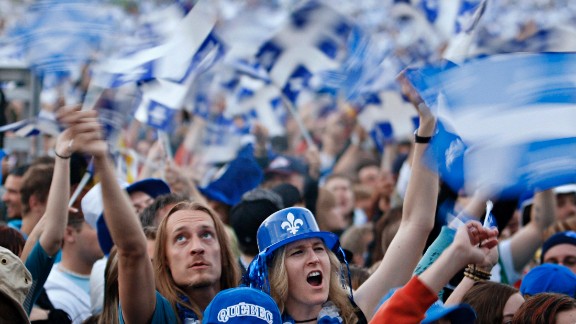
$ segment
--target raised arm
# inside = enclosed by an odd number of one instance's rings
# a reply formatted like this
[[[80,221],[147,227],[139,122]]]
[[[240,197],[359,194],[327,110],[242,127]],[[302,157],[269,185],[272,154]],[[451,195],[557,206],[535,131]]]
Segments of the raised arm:
[[[534,201],[531,212],[531,220],[527,225],[522,228],[510,238],[510,250],[515,272],[521,272],[526,265],[533,257],[537,249],[542,245],[544,238],[544,234],[547,228],[553,224],[555,215],[555,197],[553,191],[550,189],[535,194]]]
[[[108,156],[106,143],[101,137],[100,129],[87,136],[74,140],[81,142],[84,152],[93,155],[95,169],[101,181],[104,210],[104,217],[111,236],[117,248],[118,262],[118,274],[119,294],[123,318],[126,323],[146,323],[150,321],[155,308],[155,284],[152,264],[148,256],[146,246],[146,239],[135,211],[131,204],[127,195],[117,182],[114,168]]]
[[[372,318],[379,300],[392,288],[404,285],[411,278],[412,272],[420,259],[428,236],[433,227],[436,204],[439,188],[438,175],[430,170],[424,165],[423,156],[428,144],[424,143],[416,143],[413,150],[412,163],[412,172],[403,206],[403,213],[401,223],[398,231],[378,268],[366,282],[356,291],[355,298],[356,302],[368,319]],[[421,137],[432,137],[435,131],[436,121],[429,110],[422,102],[417,106],[420,118],[420,124],[417,134]],[[414,91],[410,88],[410,95],[417,96]]]
[[[479,222],[470,221],[465,226],[461,226],[456,233],[454,241],[427,270],[418,277],[414,277],[407,286],[400,289],[380,308],[374,318],[373,323],[391,323],[401,320],[398,315],[402,315],[403,322],[417,323],[424,319],[424,312],[436,299],[435,294],[446,285],[455,273],[468,264],[477,264],[487,262],[490,252],[496,245],[497,229],[484,229]],[[423,299],[421,295],[428,296]],[[416,291],[419,295],[413,295]],[[481,247],[478,245],[482,242]]]
[[[90,121],[96,121],[96,116],[94,112],[83,112],[78,110],[78,108],[61,108],[68,113],[59,115],[59,122],[68,127],[57,137],[55,149],[56,156],[53,175],[44,215],[31,233],[21,256],[22,260],[25,260],[38,240],[43,249],[49,256],[53,256],[60,250],[67,222],[68,212],[68,200],[70,196],[70,157],[72,153],[76,151],[78,146],[74,143],[73,139],[80,134],[91,131],[85,122]]]

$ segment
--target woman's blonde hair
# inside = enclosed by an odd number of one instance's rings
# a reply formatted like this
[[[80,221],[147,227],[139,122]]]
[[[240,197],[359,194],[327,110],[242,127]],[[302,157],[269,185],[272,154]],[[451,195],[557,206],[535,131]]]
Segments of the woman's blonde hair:
[[[329,283],[329,291],[328,300],[334,303],[340,311],[340,315],[345,323],[357,323],[357,318],[354,309],[349,299],[348,292],[349,287],[342,287],[341,282],[341,264],[335,254],[326,248],[329,258],[331,267],[331,271]],[[270,294],[277,304],[282,314],[285,310],[285,302],[288,298],[289,293],[288,288],[288,277],[285,265],[286,251],[286,246],[283,246],[274,253],[269,271]]]
[[[220,286],[221,290],[235,287],[239,284],[240,274],[238,263],[233,255],[227,234],[224,225],[218,216],[212,209],[205,205],[200,203],[187,201],[176,204],[161,222],[158,228],[154,256],[154,266],[156,281],[156,288],[170,303],[177,314],[177,304],[192,310],[201,320],[203,312],[199,306],[191,300],[185,303],[180,296],[186,296],[184,290],[175,283],[169,265],[166,252],[169,233],[167,233],[167,223],[170,217],[177,211],[184,210],[205,212],[213,220],[217,239],[220,246],[221,271]]]

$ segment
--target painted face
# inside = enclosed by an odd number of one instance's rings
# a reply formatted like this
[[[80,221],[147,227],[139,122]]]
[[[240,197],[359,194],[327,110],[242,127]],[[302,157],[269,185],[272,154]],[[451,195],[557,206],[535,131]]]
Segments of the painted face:
[[[289,314],[293,315],[302,311],[315,309],[319,312],[323,303],[327,302],[329,291],[331,268],[328,252],[322,240],[317,238],[312,238],[294,242],[286,246],[286,250],[285,265],[288,277],[288,298],[286,302],[286,308]]]
[[[166,223],[167,237],[166,250],[168,262],[175,283],[180,286],[196,288],[219,285],[222,270],[221,265],[220,246],[216,232],[214,222],[208,214],[202,211],[180,210],[172,214]]]
[[[558,244],[547,250],[545,255],[543,259],[545,263],[549,263],[560,264],[567,267],[571,269],[572,272],[576,274],[576,245],[570,244]]]
[[[342,211],[345,215],[351,212],[354,208],[354,194],[352,189],[352,185],[348,179],[342,178],[334,178],[325,183],[325,188],[334,194],[337,202],[337,205]]]
[[[503,323],[511,323],[511,321],[514,315],[520,307],[524,302],[525,301],[523,297],[522,297],[520,293],[516,293],[509,298],[504,307],[503,312]]]
[[[138,215],[144,209],[149,206],[154,202],[153,198],[147,194],[143,192],[138,191],[130,194],[130,198],[131,202],[137,213]]]
[[[21,210],[22,208],[20,190],[22,181],[22,177],[17,176],[13,175],[8,175],[5,182],[4,186],[6,191],[2,197],[2,200],[5,204],[7,208],[7,214],[8,218],[16,218],[21,216]]]

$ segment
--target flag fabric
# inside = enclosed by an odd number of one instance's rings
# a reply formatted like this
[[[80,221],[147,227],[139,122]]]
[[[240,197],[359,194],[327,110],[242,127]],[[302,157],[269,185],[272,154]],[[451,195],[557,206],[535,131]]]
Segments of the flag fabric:
[[[232,103],[227,107],[226,114],[231,117],[241,118],[248,133],[254,121],[266,126],[270,136],[280,136],[285,134],[285,127],[287,119],[287,111],[283,105],[280,90],[275,86],[266,80],[252,78],[252,75],[241,75],[233,91]]]
[[[346,56],[336,70],[322,71],[319,74],[320,91],[324,90],[335,94],[336,96],[354,104],[358,108],[362,107],[381,91],[385,89],[381,87],[386,84],[379,81],[380,77],[383,73],[382,63],[385,57],[386,53],[383,49],[377,48],[376,43],[370,36],[370,35],[358,26],[353,26],[346,43]]]
[[[142,92],[142,100],[136,113],[136,118],[140,121],[161,130],[168,130],[177,111],[183,108],[184,102],[197,75],[207,70],[223,57],[225,52],[225,46],[213,31],[216,22],[214,17],[210,17],[207,13],[209,4],[205,1],[200,1],[187,15],[176,29],[176,33],[170,40],[166,46],[171,50],[156,60],[146,62],[142,67],[141,74],[136,74],[136,78],[144,81],[150,79],[139,87]],[[119,78],[113,78],[115,83]]]
[[[357,117],[359,123],[369,134],[379,152],[383,152],[386,144],[398,141],[410,137],[418,125],[418,118],[414,109],[411,104],[403,100],[401,96],[396,92],[392,91],[383,91],[377,98],[379,99],[377,104],[368,104]]]
[[[14,26],[8,29],[6,36],[10,44],[14,45],[15,56],[24,59],[43,80],[43,88],[51,88],[59,85],[66,79],[75,80],[80,76],[82,65],[89,60],[96,51],[106,47],[115,28],[116,22],[108,7],[97,1],[73,0],[64,1],[54,0],[44,0],[31,3],[23,15]]]
[[[60,127],[57,122],[54,114],[46,111],[42,110],[38,116],[33,118],[23,120],[9,124],[0,127],[0,132],[11,132],[20,137],[29,137],[44,134],[56,136],[60,133]]]
[[[180,22],[174,29],[168,40],[163,44],[121,57],[113,58],[99,64],[95,69],[95,76],[93,82],[104,88],[114,88],[130,82],[145,82],[154,79],[160,79],[181,84],[188,80],[189,76],[199,68],[206,68],[215,59],[220,58],[223,53],[223,44],[213,31],[217,19],[212,12],[211,5],[206,1],[199,1],[195,6]]]
[[[263,44],[256,55],[256,57],[261,65],[268,73],[272,81],[292,103],[296,103],[299,95],[302,91],[311,88],[311,78],[319,71],[335,69],[342,58],[342,50],[353,25],[342,15],[333,9],[316,1],[309,1],[297,9],[291,14],[288,24],[277,33],[274,37]]]
[[[449,168],[455,157],[463,155],[463,176],[466,190],[470,193],[479,188],[506,195],[517,195],[525,191],[541,190],[576,181],[576,128],[574,124],[576,117],[576,55],[571,53],[541,53],[537,54],[516,54],[500,55],[471,60],[460,67],[443,70],[438,68],[437,73],[428,75],[428,83],[437,85],[439,103],[436,113],[444,128],[457,137],[435,138],[436,145],[445,148],[444,153],[437,155],[439,164]]]
[[[94,85],[105,88],[113,88],[121,86],[127,83],[139,83],[142,94],[141,101],[136,113],[137,119],[151,126],[164,130],[168,129],[171,125],[171,120],[175,113],[182,108],[185,99],[196,76],[210,68],[225,55],[225,47],[220,39],[214,32],[216,18],[208,1],[200,1],[188,13],[173,30],[168,40],[162,44],[118,58],[114,58],[100,64],[95,69]]]

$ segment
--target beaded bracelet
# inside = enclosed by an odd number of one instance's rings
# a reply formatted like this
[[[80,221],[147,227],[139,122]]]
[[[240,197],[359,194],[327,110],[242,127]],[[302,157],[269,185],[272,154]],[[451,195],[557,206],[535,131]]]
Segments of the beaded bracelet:
[[[485,281],[490,280],[491,276],[492,275],[488,272],[483,270],[476,267],[476,265],[468,265],[464,272],[464,275],[475,281]]]

